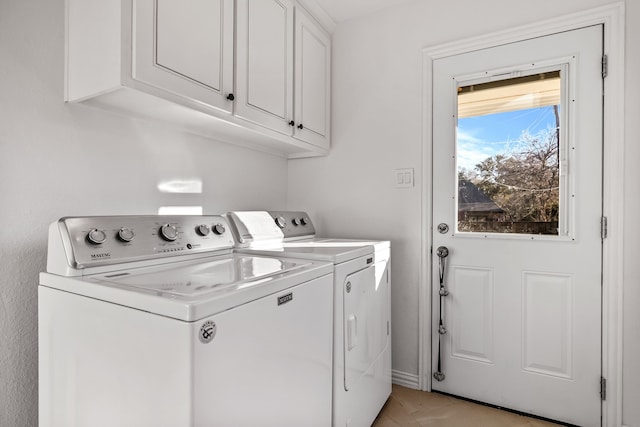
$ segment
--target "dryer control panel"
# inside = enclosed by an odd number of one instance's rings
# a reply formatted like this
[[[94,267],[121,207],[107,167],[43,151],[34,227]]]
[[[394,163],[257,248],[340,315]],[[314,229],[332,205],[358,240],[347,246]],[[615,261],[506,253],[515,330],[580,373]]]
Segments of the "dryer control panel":
[[[59,269],[54,265],[56,258],[59,263],[63,255],[66,259],[66,267],[80,270],[85,268],[184,255],[199,254],[217,251],[230,251],[234,244],[227,220],[221,216],[185,216],[106,216],[84,217],[65,217],[50,225],[48,271]],[[56,251],[63,251],[63,254],[55,254]]]
[[[268,212],[274,220],[276,224],[282,231],[285,239],[304,237],[315,237],[315,228],[307,213],[302,211],[268,211]]]

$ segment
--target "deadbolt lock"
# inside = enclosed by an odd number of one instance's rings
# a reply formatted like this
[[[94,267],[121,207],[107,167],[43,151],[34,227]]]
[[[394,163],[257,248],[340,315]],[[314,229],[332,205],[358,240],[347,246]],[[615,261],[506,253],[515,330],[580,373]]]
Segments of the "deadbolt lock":
[[[445,223],[439,223],[437,227],[438,231],[440,234],[444,234],[448,232],[449,230],[449,226]]]

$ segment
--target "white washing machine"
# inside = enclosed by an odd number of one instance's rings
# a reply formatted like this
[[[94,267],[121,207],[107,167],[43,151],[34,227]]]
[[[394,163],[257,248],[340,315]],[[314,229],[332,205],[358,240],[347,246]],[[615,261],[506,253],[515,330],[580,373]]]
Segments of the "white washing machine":
[[[330,262],[334,264],[334,306],[333,413],[332,426],[337,427],[370,427],[391,393],[390,263],[390,243],[386,241],[371,241],[321,238],[315,237],[315,228],[305,212],[231,212],[227,214],[238,245],[238,252],[277,257],[285,257]]]
[[[113,427],[312,426],[325,427],[331,424],[333,265],[322,262],[232,253],[234,244],[226,219],[219,216],[115,216],[64,218],[50,226],[47,271],[40,276],[39,297],[39,418],[41,427]]]

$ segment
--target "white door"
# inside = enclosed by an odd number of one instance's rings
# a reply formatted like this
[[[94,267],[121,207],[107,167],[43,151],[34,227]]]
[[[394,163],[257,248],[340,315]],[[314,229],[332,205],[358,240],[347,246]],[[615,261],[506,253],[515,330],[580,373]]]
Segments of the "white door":
[[[301,8],[297,6],[295,15],[296,19],[295,32],[295,127],[294,137],[324,148],[329,148],[330,125],[330,75],[331,43],[330,38],[322,28]]]
[[[236,53],[237,57],[236,80],[236,91],[237,99],[235,107],[235,115],[291,136],[295,124],[293,114],[293,71],[294,5],[291,0],[263,0],[259,1],[239,0],[236,4],[237,12]]]
[[[133,49],[134,58],[133,75],[136,80],[167,90],[217,108],[230,113],[234,104],[227,98],[233,91],[233,64],[234,6],[232,0],[191,0],[180,2],[165,0],[135,1],[135,13]]]
[[[601,326],[602,102],[602,29],[599,25],[435,60],[433,67],[433,273],[432,389],[580,426],[600,426]],[[441,261],[445,262],[442,271],[444,296],[440,296]],[[438,257],[439,247],[448,248],[448,257]]]

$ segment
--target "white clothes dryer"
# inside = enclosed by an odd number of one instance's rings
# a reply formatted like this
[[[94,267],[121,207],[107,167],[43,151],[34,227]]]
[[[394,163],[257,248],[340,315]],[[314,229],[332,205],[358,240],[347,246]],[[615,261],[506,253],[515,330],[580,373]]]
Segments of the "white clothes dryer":
[[[315,261],[232,253],[234,243],[226,219],[219,216],[115,216],[64,218],[50,225],[47,272],[40,275],[39,298],[39,418],[41,427],[98,426],[162,427],[261,426],[330,426],[331,419],[332,325],[332,264]]]
[[[334,265],[333,402],[332,426],[337,427],[370,427],[391,393],[390,255],[390,242],[316,237],[313,224],[306,212],[278,212],[231,212],[227,214],[236,239],[238,252],[264,256],[295,258],[330,262]]]

